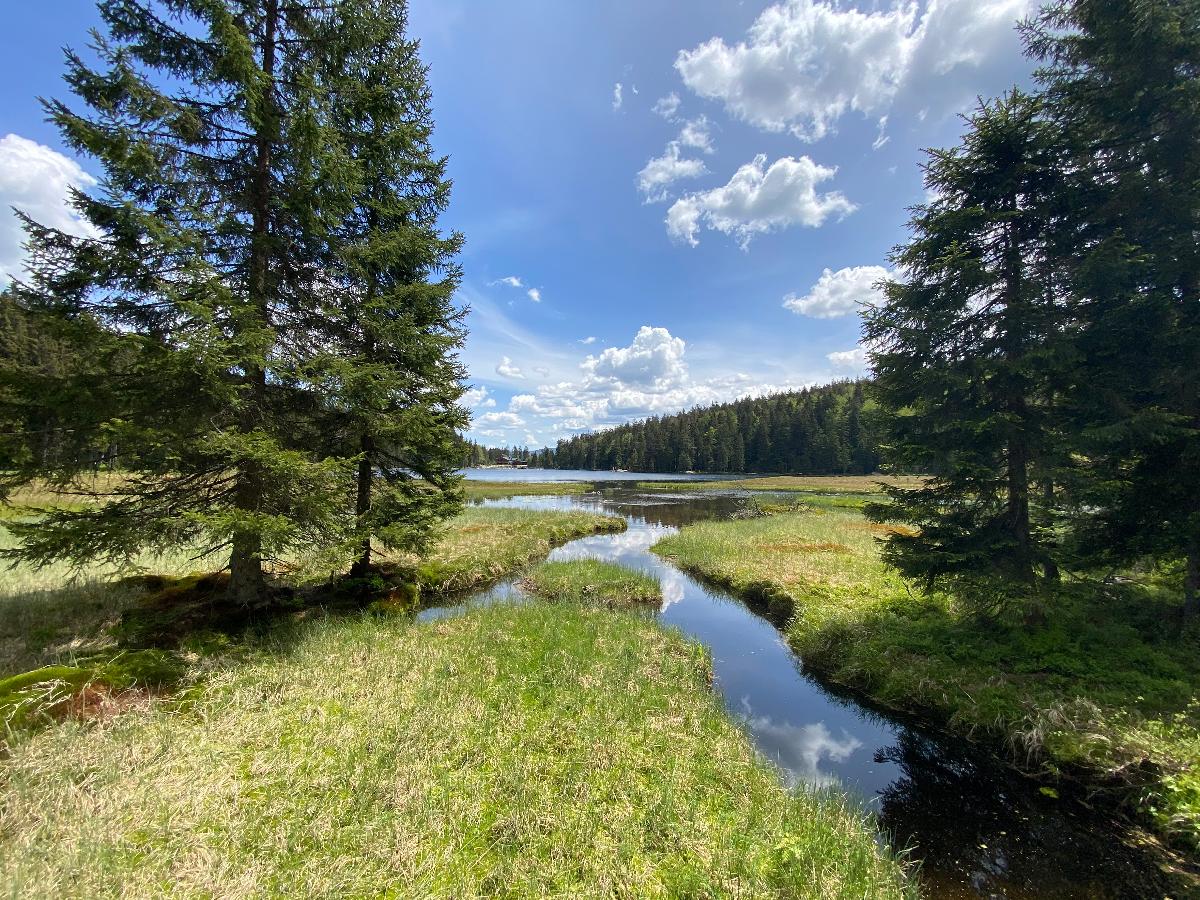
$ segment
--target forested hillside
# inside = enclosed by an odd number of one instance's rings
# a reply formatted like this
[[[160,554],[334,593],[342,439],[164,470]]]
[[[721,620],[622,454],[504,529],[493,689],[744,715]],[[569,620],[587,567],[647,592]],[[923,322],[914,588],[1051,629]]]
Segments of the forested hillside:
[[[867,382],[860,380],[733,402],[645,420],[559,442],[553,453],[534,454],[535,461],[555,468],[614,469],[655,472],[790,472],[808,474],[863,474],[875,471],[879,465],[878,410],[863,392]]]

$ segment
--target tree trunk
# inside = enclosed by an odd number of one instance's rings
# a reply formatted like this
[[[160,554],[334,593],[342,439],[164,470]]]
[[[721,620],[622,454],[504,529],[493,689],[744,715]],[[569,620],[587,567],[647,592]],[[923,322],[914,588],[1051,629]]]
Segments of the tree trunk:
[[[1045,581],[1056,583],[1060,581],[1060,570],[1048,547],[1044,552],[1042,563]],[[1048,515],[1055,502],[1054,493],[1054,482],[1048,477],[1044,482],[1042,489],[1043,503]]]
[[[1033,581],[1033,553],[1030,522],[1029,483],[1030,447],[1026,429],[1029,419],[1025,379],[1009,371],[1006,379],[1004,404],[1015,422],[1008,440],[1006,481],[1007,497],[1005,519],[1014,546],[1010,565],[1018,581]],[[1025,318],[1022,263],[1015,225],[1011,220],[1005,228],[1005,334],[1003,338],[1004,355],[1010,367],[1016,367],[1024,354],[1024,330],[1029,327]],[[1017,207],[1016,197],[1012,197],[1007,205],[1014,211]]]
[[[270,171],[276,124],[274,118],[259,110],[256,138],[256,155],[251,189],[252,225],[249,265],[249,300],[262,325],[268,322],[269,316],[268,280],[269,272],[271,201]],[[230,564],[229,598],[242,606],[251,606],[261,601],[265,587],[262,564],[262,539],[258,530],[244,529],[234,533]],[[245,364],[249,396],[244,399],[239,425],[242,434],[250,434],[260,426],[266,395],[266,372],[263,364],[254,359]],[[255,461],[242,460],[239,464],[235,508],[242,513],[257,513],[261,510],[264,491],[262,471]],[[262,50],[262,70],[270,83],[274,76],[278,19],[278,0],[266,0]],[[266,109],[273,103],[273,95],[265,99]]]
[[[374,472],[373,443],[369,434],[365,430],[361,437],[360,448],[362,455],[358,468],[357,483],[356,515],[361,529],[369,514],[372,506],[372,492]],[[359,557],[352,566],[350,572],[351,577],[362,577],[369,572],[371,564],[371,534],[368,527],[363,537]]]

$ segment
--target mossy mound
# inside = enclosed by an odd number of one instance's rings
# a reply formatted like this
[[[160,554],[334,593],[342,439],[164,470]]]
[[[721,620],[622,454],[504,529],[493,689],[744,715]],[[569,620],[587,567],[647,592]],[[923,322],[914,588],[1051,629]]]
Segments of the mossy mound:
[[[229,577],[226,572],[214,573],[198,573],[176,578],[161,575],[139,576],[139,582],[147,586],[148,594],[123,614],[113,633],[122,645],[132,647],[178,648],[197,634],[212,633],[237,634],[254,624],[272,620],[296,608],[296,592],[286,588],[277,588],[270,591],[266,602],[255,606],[245,606],[231,599],[228,593]]]

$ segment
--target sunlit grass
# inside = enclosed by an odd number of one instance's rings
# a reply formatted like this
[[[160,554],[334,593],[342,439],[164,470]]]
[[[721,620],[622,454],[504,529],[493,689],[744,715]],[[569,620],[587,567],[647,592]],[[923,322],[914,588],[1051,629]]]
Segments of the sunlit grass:
[[[1186,846],[1200,848],[1200,711],[1194,699],[1200,691],[1200,635],[1195,628],[1180,634],[1170,611],[1178,600],[1135,587],[1067,584],[1045,597],[1049,623],[1031,628],[1016,620],[980,620],[945,595],[926,595],[908,586],[881,563],[877,541],[887,530],[849,509],[813,509],[742,521],[699,523],[663,540],[654,550],[685,568],[766,605],[789,622],[785,633],[806,663],[833,680],[865,691],[886,706],[917,713],[960,733],[987,738],[1021,764],[1054,776],[1083,777],[1109,786],[1124,785],[1118,793],[1163,833]]]
[[[185,706],[158,702],[93,725],[64,722],[19,744],[3,765],[4,827],[0,833],[0,891],[10,896],[101,897],[217,896],[662,897],[694,896],[885,898],[905,893],[901,871],[879,848],[868,824],[833,798],[788,794],[706,688],[709,668],[702,649],[640,617],[573,605],[534,603],[486,608],[428,625],[366,616],[305,623],[280,634],[249,663],[216,674],[191,692]]]
[[[643,606],[658,606],[663,599],[659,580],[647,574],[610,562],[591,559],[545,562],[530,572],[523,582],[527,589],[538,596],[549,600],[581,604],[591,604],[613,609],[622,609]]]
[[[617,532],[626,529],[625,521],[618,517],[579,511],[549,511],[488,507],[470,507],[449,523],[444,533],[430,553],[423,557],[397,554],[380,556],[382,562],[409,571],[424,592],[443,593],[468,589],[504,576],[545,555],[553,547],[578,537],[599,532]]]

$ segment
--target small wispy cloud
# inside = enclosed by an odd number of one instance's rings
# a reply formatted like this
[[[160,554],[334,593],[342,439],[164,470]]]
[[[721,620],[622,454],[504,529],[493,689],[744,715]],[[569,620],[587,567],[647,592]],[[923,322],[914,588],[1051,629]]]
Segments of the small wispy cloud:
[[[488,282],[488,286],[506,285],[515,288],[519,288],[523,286],[523,283],[519,276],[510,275]]]
[[[618,111],[622,107],[623,101],[623,87],[622,83],[618,82],[614,84],[612,106],[613,111]]]
[[[527,292],[528,297],[535,303],[540,303],[542,299],[540,289],[536,288],[530,288]]]

